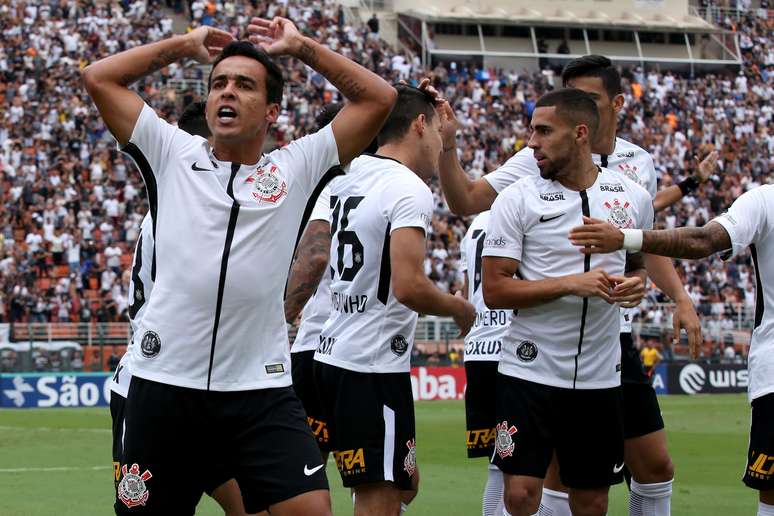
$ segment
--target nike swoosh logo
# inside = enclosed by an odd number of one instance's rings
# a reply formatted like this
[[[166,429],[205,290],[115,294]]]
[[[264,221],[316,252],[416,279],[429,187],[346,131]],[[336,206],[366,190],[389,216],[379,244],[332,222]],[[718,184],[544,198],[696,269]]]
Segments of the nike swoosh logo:
[[[546,218],[546,216],[544,215],[540,217],[539,222],[544,223],[542,222],[547,222],[558,218],[563,216],[566,213],[560,213],[560,214]]]
[[[213,171],[212,169],[202,168],[198,167],[196,162],[195,161],[191,168],[195,171]]]
[[[307,477],[312,475],[321,469],[324,465],[325,464],[321,464],[313,468],[309,469],[307,465],[304,466],[304,473]]]
[[[617,474],[623,469],[624,465],[624,463],[621,463],[620,466],[616,465],[614,465],[613,469],[613,473],[616,474]]]

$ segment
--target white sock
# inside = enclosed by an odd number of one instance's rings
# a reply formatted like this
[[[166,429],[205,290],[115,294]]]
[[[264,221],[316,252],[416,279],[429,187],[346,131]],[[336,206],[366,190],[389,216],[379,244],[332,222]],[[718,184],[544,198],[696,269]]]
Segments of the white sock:
[[[757,516],[774,516],[774,505],[769,505],[759,501]]]
[[[542,494],[538,515],[541,516],[572,516],[569,504],[569,497],[568,493],[553,490],[543,487]]]
[[[504,489],[503,474],[496,466],[489,464],[487,480],[483,495],[482,512],[483,516],[496,516],[501,513],[497,509],[503,506]]]
[[[400,509],[400,514],[402,514],[406,512],[408,508],[408,504],[401,502]]]
[[[671,512],[671,500],[673,480],[657,483],[641,484],[632,478],[629,506],[629,516],[670,516]]]

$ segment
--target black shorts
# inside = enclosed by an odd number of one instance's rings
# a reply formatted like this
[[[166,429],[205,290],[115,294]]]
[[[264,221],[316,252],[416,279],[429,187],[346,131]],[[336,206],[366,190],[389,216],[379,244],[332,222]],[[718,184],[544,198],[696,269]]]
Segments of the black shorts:
[[[412,477],[416,473],[415,426],[413,398],[409,373],[365,373],[352,371],[315,361],[314,369],[322,406],[328,423],[331,445],[336,463],[345,487],[349,487],[385,481],[393,482],[399,489],[410,490]]]
[[[605,487],[622,482],[624,461],[622,399],[620,388],[585,390],[565,389],[538,384],[498,373],[496,402],[497,408],[496,443],[492,462],[506,474],[544,478],[555,449],[562,483],[570,488],[585,489]]]
[[[752,401],[752,414],[747,465],[743,479],[744,483],[750,488],[762,491],[774,490],[774,393],[757,398]]]
[[[121,476],[121,468],[123,453],[124,414],[126,398],[111,390],[110,409],[112,421],[112,447],[114,478],[114,488],[117,489]],[[233,472],[229,472],[223,464],[218,464],[206,472],[204,480],[204,492],[210,495],[218,487],[230,479],[235,478]]]
[[[639,351],[634,344],[631,333],[620,333],[621,357],[621,379],[622,383],[633,383],[650,385],[651,380],[646,372],[641,359]]]
[[[112,422],[112,461],[114,476],[114,488],[117,489],[121,474],[123,430],[124,420],[124,414],[126,398],[111,390],[110,395],[110,410]]]
[[[173,386],[146,380],[135,376],[132,380],[125,406],[125,425],[123,455],[115,508],[117,514],[192,515],[201,496],[219,470],[234,473],[223,479],[235,478],[240,488],[247,513],[259,512],[274,504],[311,490],[328,489],[320,452],[308,427],[302,406],[291,387],[231,392],[204,391]]]
[[[491,457],[494,450],[494,442],[496,418],[496,393],[498,361],[470,361],[465,363],[467,383],[465,394],[466,426],[466,434],[467,454],[469,458],[486,457]]]
[[[293,387],[305,410],[307,417],[307,421],[316,439],[321,452],[330,452],[329,432],[327,423],[323,418],[318,391],[314,379],[314,350],[291,353],[291,367]]]
[[[655,390],[650,384],[632,383],[622,383],[624,423],[624,436],[626,440],[643,436],[664,429],[664,423]]]

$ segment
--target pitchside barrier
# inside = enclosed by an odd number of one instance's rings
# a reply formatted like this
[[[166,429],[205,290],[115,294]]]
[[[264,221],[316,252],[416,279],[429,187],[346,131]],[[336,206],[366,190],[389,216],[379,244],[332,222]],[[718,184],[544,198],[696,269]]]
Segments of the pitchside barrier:
[[[82,407],[108,406],[110,397],[110,383],[111,373],[20,373],[0,375],[0,408]],[[748,384],[748,372],[744,364],[671,363],[657,365],[652,376],[652,383],[658,394],[709,394],[746,392]],[[410,373],[414,400],[447,400],[464,399],[466,383],[465,370],[461,367],[414,367]]]

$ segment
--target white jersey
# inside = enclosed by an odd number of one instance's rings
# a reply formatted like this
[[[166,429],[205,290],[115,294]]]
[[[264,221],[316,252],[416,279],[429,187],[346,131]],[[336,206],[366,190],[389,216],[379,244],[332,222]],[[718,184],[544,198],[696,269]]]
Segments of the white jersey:
[[[320,332],[330,313],[330,275],[326,269],[314,294],[305,305],[302,311],[302,316],[296,338],[291,349],[291,353],[315,350],[319,343]],[[322,190],[316,202],[310,217],[309,221],[319,220],[330,222],[330,185]]]
[[[490,212],[486,211],[475,217],[460,245],[461,255],[461,270],[467,273],[468,283],[467,299],[476,307],[476,319],[470,331],[465,337],[464,361],[499,361],[503,337],[510,324],[512,310],[490,310],[484,303],[482,287],[482,254],[487,236],[486,230],[490,219]]]
[[[774,185],[765,185],[746,192],[733,203],[728,211],[713,220],[723,226],[729,234],[732,245],[731,249],[724,258],[728,259],[738,254],[749,246],[753,260],[756,276],[756,303],[754,324],[748,358],[749,378],[749,397],[751,401],[774,391]]]
[[[190,135],[160,119],[147,104],[138,118],[129,143],[122,149],[135,160],[145,180],[154,227],[156,271],[154,289],[137,329],[138,345],[132,346],[131,373],[142,378],[183,387],[221,391],[235,391],[289,386],[291,382],[288,337],[284,317],[283,294],[294,249],[294,238],[300,226],[308,199],[327,171],[338,164],[338,152],[331,125],[260,158],[253,166],[217,160],[205,138]]]
[[[332,236],[330,262],[331,286],[331,312],[320,336],[314,360],[353,371],[381,373],[409,372],[417,314],[397,301],[392,292],[390,252],[390,234],[400,228],[417,227],[427,234],[433,212],[433,199],[430,189],[414,172],[393,159],[370,155],[364,155],[354,160],[347,175],[336,180],[331,189],[332,214],[331,219]]]
[[[592,154],[592,158],[596,164],[619,173],[640,185],[647,190],[653,200],[657,192],[657,176],[652,158],[649,153],[637,145],[620,138],[616,138],[614,152],[609,155]],[[531,148],[526,147],[509,159],[500,167],[484,177],[496,192],[500,192],[523,177],[539,175],[539,170]],[[637,310],[636,308],[620,308],[621,333],[632,333],[632,319]]]
[[[131,349],[133,345],[139,323],[142,318],[154,285],[153,272],[154,241],[151,216],[147,213],[140,226],[140,233],[133,257],[128,297],[128,315],[132,332],[132,337],[125,353],[119,362],[111,382],[110,390],[122,396],[126,398],[132,377],[131,370]]]
[[[540,280],[587,272],[599,268],[613,275],[623,275],[625,271],[626,251],[607,254],[584,255],[569,241],[568,234],[572,228],[583,224],[582,217],[586,216],[606,220],[620,228],[652,228],[653,208],[649,194],[637,184],[617,173],[601,168],[594,184],[586,190],[579,192],[567,189],[558,182],[535,176],[528,177],[505,189],[494,202],[483,255],[512,258],[519,261],[518,275],[525,280]],[[542,384],[565,388],[590,389],[610,388],[620,385],[620,353],[618,308],[597,297],[565,296],[545,304],[520,310],[514,315],[504,341],[499,371],[504,374]]]

